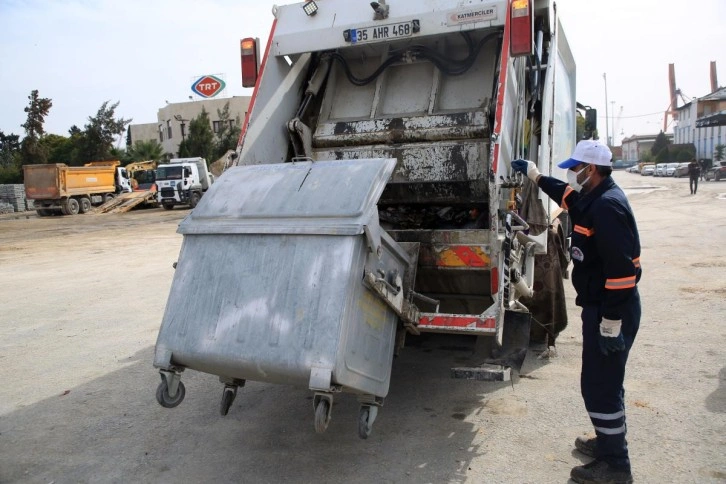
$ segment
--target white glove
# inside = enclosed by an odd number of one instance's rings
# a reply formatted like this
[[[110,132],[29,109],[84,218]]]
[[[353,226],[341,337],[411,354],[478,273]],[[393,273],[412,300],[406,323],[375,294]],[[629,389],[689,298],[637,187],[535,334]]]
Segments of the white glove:
[[[606,318],[602,318],[600,325],[600,332],[601,336],[608,337],[618,337],[621,331],[622,321],[620,320],[611,320]]]
[[[512,168],[516,171],[527,175],[530,180],[536,183],[538,178],[541,174],[538,169],[536,164],[532,161],[519,159],[512,162]]]

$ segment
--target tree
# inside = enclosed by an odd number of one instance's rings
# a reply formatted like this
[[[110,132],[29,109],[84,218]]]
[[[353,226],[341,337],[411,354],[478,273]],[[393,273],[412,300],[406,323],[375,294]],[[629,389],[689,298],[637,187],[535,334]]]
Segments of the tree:
[[[41,139],[40,144],[47,153],[47,163],[59,163],[70,164],[73,156],[74,144],[71,138],[53,134],[48,134]]]
[[[129,162],[152,160],[160,160],[164,155],[164,150],[161,144],[156,140],[150,140],[148,141],[142,140],[134,142],[133,146],[127,149],[127,155]]]
[[[680,150],[675,157],[676,161],[681,162],[686,162],[692,160],[694,157],[692,153],[691,153],[687,150]]]
[[[21,164],[21,145],[18,135],[12,134],[6,135],[0,130],[0,184],[9,183],[22,183],[22,177],[20,168]]]
[[[182,141],[179,146],[179,157],[204,157],[208,162],[213,159],[215,151],[214,135],[211,128],[208,114],[204,108],[201,113],[195,118],[190,121],[189,132],[185,140]]]
[[[123,133],[132,119],[115,118],[115,110],[118,106],[119,102],[109,105],[109,101],[105,101],[101,106],[95,116],[88,118],[89,123],[84,126],[79,152],[79,159],[74,161],[81,163],[98,160],[112,159],[111,151],[115,138]]]
[[[21,144],[21,152],[22,164],[38,164],[47,163],[47,153],[40,144],[40,140],[44,134],[44,121],[52,105],[52,100],[48,98],[40,98],[38,94],[38,90],[33,90],[28,98],[30,100],[29,105],[23,109],[27,114],[27,118],[25,123],[21,125],[25,130],[26,135]]]
[[[668,147],[669,141],[665,134],[661,131],[657,136],[651,149],[651,153],[657,158],[659,154],[663,151],[663,149]]]
[[[670,154],[668,148],[669,147],[663,147],[655,156],[655,160],[656,158],[657,163],[662,163],[670,161]]]
[[[224,155],[227,151],[236,149],[241,129],[240,119],[237,115],[234,120],[230,120],[230,115],[229,102],[226,102],[222,110],[217,109],[217,113],[219,120],[220,128],[216,135],[215,151],[213,161]]]
[[[722,144],[719,144],[715,146],[714,151],[714,159],[719,162],[724,160],[726,157],[724,152],[726,149],[726,145]]]

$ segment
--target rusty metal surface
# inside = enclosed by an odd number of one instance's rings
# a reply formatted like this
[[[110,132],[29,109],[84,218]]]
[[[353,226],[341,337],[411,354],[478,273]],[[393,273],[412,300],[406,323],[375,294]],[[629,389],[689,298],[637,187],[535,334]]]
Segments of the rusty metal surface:
[[[406,143],[426,141],[445,141],[461,139],[484,139],[489,137],[489,127],[485,114],[481,112],[464,112],[460,113],[407,117],[397,117],[369,120],[339,121],[319,124],[314,136],[314,147],[319,148],[327,148],[341,146],[364,145],[386,143]]]

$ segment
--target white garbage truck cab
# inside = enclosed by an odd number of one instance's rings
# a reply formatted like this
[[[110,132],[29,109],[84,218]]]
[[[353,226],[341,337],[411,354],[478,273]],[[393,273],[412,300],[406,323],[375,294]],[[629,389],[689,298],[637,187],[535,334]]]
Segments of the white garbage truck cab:
[[[158,202],[168,211],[177,205],[189,205],[193,210],[214,181],[213,175],[208,171],[206,159],[199,157],[179,158],[171,159],[168,164],[160,164],[156,170],[156,183],[158,191]]]

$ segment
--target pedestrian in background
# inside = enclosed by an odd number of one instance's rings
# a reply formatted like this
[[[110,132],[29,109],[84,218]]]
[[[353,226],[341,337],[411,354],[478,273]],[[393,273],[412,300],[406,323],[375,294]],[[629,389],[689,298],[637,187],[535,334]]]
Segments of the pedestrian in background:
[[[698,185],[699,177],[701,174],[701,168],[698,162],[694,159],[689,163],[688,167],[689,181],[690,191],[692,195],[696,193]]]
[[[594,139],[578,142],[571,158],[557,165],[567,171],[568,184],[555,178],[541,175],[534,162],[523,160],[512,161],[512,170],[525,174],[564,209],[568,211],[573,226],[571,248],[571,258],[573,262],[572,282],[577,294],[576,304],[581,307],[583,346],[582,351],[581,390],[585,405],[595,431],[595,437],[578,437],[574,445],[581,453],[596,458],[591,463],[571,469],[571,478],[578,483],[629,483],[633,482],[627,443],[623,384],[627,359],[639,328],[641,308],[637,284],[641,277],[639,232],[630,206],[625,195],[612,178],[611,150]]]

